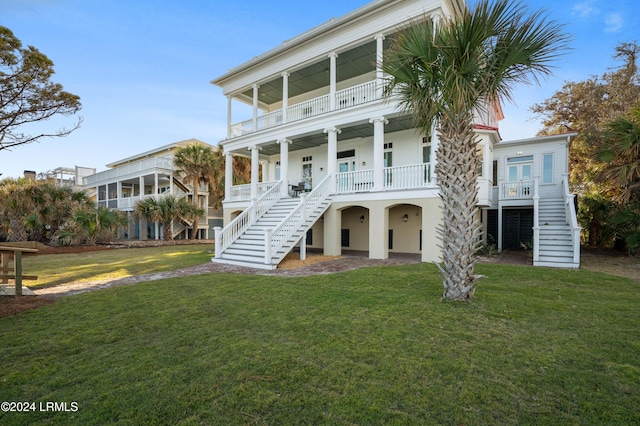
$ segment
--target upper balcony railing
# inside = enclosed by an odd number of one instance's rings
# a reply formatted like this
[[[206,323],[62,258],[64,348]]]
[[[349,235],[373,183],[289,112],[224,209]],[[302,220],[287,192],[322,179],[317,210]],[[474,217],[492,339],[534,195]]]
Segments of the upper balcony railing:
[[[146,171],[152,171],[155,169],[160,169],[173,170],[173,163],[171,159],[158,157],[154,157],[126,164],[122,166],[114,168],[88,176],[83,178],[83,185],[90,185],[134,174],[140,174]]]
[[[282,109],[267,113],[256,118],[255,129],[253,119],[231,125],[231,138],[278,126],[284,124],[324,114],[331,111],[331,102],[330,95],[324,95],[319,97],[290,106],[286,110],[286,121]],[[377,81],[374,80],[335,92],[335,110],[348,108],[363,104],[380,99],[381,97],[377,88]]]

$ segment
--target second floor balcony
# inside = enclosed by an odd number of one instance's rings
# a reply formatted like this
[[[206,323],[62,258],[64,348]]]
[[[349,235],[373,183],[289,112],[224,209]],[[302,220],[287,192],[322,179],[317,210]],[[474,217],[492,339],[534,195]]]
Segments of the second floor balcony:
[[[337,91],[333,94],[328,94],[317,97],[280,109],[231,125],[229,135],[232,138],[293,122],[325,114],[333,111],[345,109],[382,99],[382,85],[377,79]]]

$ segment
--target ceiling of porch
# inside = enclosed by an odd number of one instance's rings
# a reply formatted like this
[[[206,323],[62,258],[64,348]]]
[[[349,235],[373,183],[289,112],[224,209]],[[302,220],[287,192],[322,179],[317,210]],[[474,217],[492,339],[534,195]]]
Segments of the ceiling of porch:
[[[371,72],[376,70],[376,42],[372,41],[339,54],[336,60],[336,80],[339,82]],[[288,90],[290,98],[324,87],[328,87],[330,83],[330,60],[327,58],[298,70],[290,71]],[[270,81],[260,83],[258,98],[260,103],[268,105],[282,101],[283,87],[283,80],[280,76]],[[253,97],[253,89],[249,88],[237,98],[251,104]],[[385,49],[389,39],[385,39]]]

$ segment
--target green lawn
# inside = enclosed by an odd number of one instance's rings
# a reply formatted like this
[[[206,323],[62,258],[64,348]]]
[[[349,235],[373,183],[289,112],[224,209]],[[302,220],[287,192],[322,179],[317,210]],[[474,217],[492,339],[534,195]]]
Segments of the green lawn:
[[[213,244],[195,244],[193,245],[167,246],[140,248],[125,248],[116,250],[96,251],[88,251],[83,253],[67,254],[26,256],[23,261],[23,267],[26,275],[38,275],[38,280],[24,283],[30,288],[34,288],[85,281],[110,280],[148,273],[160,272],[174,270],[205,263],[213,256],[207,252],[213,249]]]
[[[77,403],[77,412],[0,413],[0,424],[144,424],[221,425],[248,424],[404,425],[411,424],[474,425],[640,424],[640,284],[630,280],[596,273],[498,265],[479,265],[476,270],[485,275],[471,304],[440,302],[441,285],[434,265],[422,264],[411,266],[363,269],[346,273],[299,278],[282,278],[234,274],[221,274],[157,281],[62,298],[52,305],[0,320],[0,401],[57,402]]]

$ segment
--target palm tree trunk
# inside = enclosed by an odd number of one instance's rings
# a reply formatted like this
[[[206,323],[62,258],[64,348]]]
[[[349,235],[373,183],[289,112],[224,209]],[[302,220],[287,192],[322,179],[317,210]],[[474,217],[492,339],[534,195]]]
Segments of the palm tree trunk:
[[[443,125],[438,129],[440,142],[437,152],[437,161],[435,172],[439,183],[442,202],[443,221],[438,229],[442,242],[443,265],[438,265],[443,278],[444,291],[443,298],[453,300],[468,300],[473,297],[477,279],[474,273],[474,268],[476,261],[476,238],[480,229],[477,201],[477,174],[478,160],[476,151],[477,145],[471,119],[459,120],[454,117],[448,117],[442,120]]]

